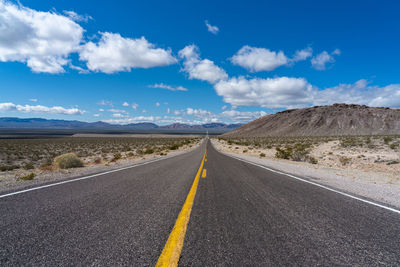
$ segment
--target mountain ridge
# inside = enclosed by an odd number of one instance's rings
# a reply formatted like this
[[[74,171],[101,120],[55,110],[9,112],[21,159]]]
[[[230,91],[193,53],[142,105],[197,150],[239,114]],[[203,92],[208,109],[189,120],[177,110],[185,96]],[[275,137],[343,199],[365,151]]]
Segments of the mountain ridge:
[[[308,108],[286,110],[273,114],[267,115],[246,124],[230,132],[223,134],[227,137],[255,137],[278,136],[323,136],[358,135],[385,135],[400,134],[400,109],[394,109],[383,107],[369,107],[364,105],[348,104],[335,104],[328,106],[316,106]]]
[[[0,129],[10,128],[21,129],[35,128],[46,129],[105,129],[128,130],[152,130],[156,129],[165,130],[210,130],[229,131],[243,125],[241,124],[235,124],[213,123],[201,124],[193,125],[178,123],[167,125],[162,125],[160,126],[154,123],[149,122],[137,123],[133,123],[122,125],[109,123],[100,121],[94,122],[84,122],[76,120],[45,119],[43,118],[28,118],[6,117],[0,117]]]

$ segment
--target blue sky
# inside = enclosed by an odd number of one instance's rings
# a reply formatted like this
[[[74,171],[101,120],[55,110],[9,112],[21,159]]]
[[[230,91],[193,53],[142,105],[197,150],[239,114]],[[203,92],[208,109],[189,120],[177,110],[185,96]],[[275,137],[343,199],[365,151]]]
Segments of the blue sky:
[[[260,1],[221,1],[95,1],[55,1],[23,0],[19,2],[0,0],[0,116],[25,117],[37,117],[87,121],[104,121],[121,124],[149,121],[164,125],[175,122],[190,123],[223,122],[229,123],[246,122],[266,114],[286,109],[346,102],[374,106],[400,107],[399,45],[400,33],[399,4],[395,1]]]

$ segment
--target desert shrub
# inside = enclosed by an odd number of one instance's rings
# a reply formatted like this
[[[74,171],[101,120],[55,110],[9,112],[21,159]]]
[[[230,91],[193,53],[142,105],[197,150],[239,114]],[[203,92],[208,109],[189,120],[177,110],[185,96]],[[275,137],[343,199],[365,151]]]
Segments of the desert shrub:
[[[351,158],[342,156],[340,157],[339,158],[340,163],[344,166],[349,164],[351,162]]]
[[[59,168],[62,169],[74,168],[79,167],[83,167],[83,162],[73,153],[69,153],[58,156],[54,160],[54,165]]]
[[[119,153],[115,153],[113,158],[114,160],[118,160],[122,158],[122,155]]]
[[[400,162],[396,160],[391,160],[393,161],[390,161],[386,164],[388,165],[399,164]]]
[[[152,148],[145,148],[147,149],[143,152],[146,154],[153,154],[154,153],[154,149]]]
[[[400,145],[398,144],[392,143],[394,144],[390,144],[389,148],[390,146],[390,149],[395,149]]]
[[[168,147],[170,150],[177,150],[179,147],[179,145],[175,144],[171,145]]]
[[[34,165],[33,164],[29,162],[30,163],[25,163],[24,168],[25,170],[29,170],[34,169]]]
[[[315,158],[310,156],[309,158],[308,156],[308,162],[312,164],[317,164],[318,162],[319,161]]]
[[[0,167],[0,171],[4,172],[5,171],[11,171],[15,169],[17,169],[20,167],[16,165],[3,165],[1,166]]]
[[[248,150],[243,150],[243,154],[244,153],[248,152]]]
[[[101,157],[97,157],[94,159],[94,163],[96,164],[100,164],[102,161]]]
[[[19,177],[19,179],[24,180],[33,180],[36,175],[33,173],[29,173],[31,174],[27,174]]]
[[[391,137],[386,136],[384,137],[383,138],[384,144],[387,144],[385,145],[389,144],[389,142],[393,141],[393,138]]]
[[[275,157],[278,158],[285,159],[289,159],[291,156],[291,151],[286,149],[282,149],[278,147],[276,149]]]
[[[265,157],[267,155],[264,153],[260,153],[259,157],[260,156],[261,157]]]

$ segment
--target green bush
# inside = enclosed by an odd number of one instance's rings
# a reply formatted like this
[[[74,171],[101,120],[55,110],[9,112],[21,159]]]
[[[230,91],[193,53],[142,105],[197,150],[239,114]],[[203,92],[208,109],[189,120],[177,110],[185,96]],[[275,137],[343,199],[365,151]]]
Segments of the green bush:
[[[73,153],[69,153],[58,156],[54,160],[54,162],[55,166],[61,169],[66,169],[70,168],[83,167],[83,162]]]
[[[146,154],[153,154],[154,153],[154,149],[152,148],[145,148],[147,149],[143,152]]]
[[[29,170],[34,169],[34,165],[31,163],[27,163],[24,165],[24,169],[27,170]]]
[[[0,171],[4,172],[5,171],[10,171],[16,169],[17,169],[20,167],[16,165],[2,165],[4,166],[0,166]]]
[[[393,140],[393,139],[394,138],[390,137],[387,136],[383,138],[384,144],[387,144]]]
[[[114,156],[113,160],[114,158],[114,160],[118,160],[122,158],[122,155],[119,153],[115,153]]]
[[[179,145],[175,144],[168,147],[170,150],[177,150],[179,147]]]
[[[36,175],[33,173],[29,173],[31,174],[27,174],[19,177],[19,179],[24,180],[33,180]]]
[[[291,151],[290,151],[286,149],[282,149],[278,147],[276,149],[275,157],[278,158],[285,159],[289,159],[291,156]]]
[[[267,155],[264,153],[260,153],[259,157],[260,156],[261,157],[265,157]]]

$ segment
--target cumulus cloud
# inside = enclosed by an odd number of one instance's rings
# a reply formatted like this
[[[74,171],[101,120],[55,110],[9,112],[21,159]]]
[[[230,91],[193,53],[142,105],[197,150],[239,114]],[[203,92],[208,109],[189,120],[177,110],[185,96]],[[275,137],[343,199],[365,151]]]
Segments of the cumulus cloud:
[[[294,62],[302,61],[307,59],[311,57],[312,57],[312,55],[313,51],[311,47],[307,47],[307,48],[301,50],[297,50],[294,55],[292,59],[290,59]]]
[[[316,69],[317,70],[325,70],[326,68],[326,64],[335,62],[334,55],[340,55],[340,51],[339,49],[335,49],[330,55],[327,51],[324,51],[311,59],[312,67]]]
[[[136,109],[140,106],[136,103],[132,103],[132,107],[134,110],[138,110]]]
[[[122,105],[122,106],[127,107],[129,106],[129,103],[128,102],[124,102]]]
[[[100,117],[102,115],[100,114],[93,114],[94,117]]]
[[[226,110],[228,111],[223,111],[220,115],[221,118],[226,118],[236,123],[242,123],[252,121],[268,114],[269,113],[267,113],[263,111],[244,111],[230,110]]]
[[[128,117],[128,115],[119,113],[116,113],[112,114],[112,117],[117,118],[123,118]]]
[[[201,80],[206,81],[213,84],[220,80],[227,79],[228,77],[227,73],[221,68],[215,65],[213,61],[206,59],[201,60],[200,57],[197,46],[193,45],[189,45],[179,51],[179,57],[184,60],[184,66],[183,70],[189,74],[189,79],[197,79]]]
[[[156,107],[159,107],[160,105],[159,101],[158,103],[157,101],[155,104]]]
[[[70,11],[66,10],[62,12],[67,15],[71,20],[78,22],[88,22],[88,21],[93,19],[91,16],[87,15],[80,15],[73,11]]]
[[[37,102],[39,100],[34,98],[33,99],[29,99],[29,101],[33,102]]]
[[[252,47],[245,45],[230,59],[233,64],[240,66],[252,72],[266,71],[270,71],[275,69],[280,66],[288,64],[288,59],[282,51],[276,52],[268,50],[270,49]]]
[[[188,89],[181,86],[176,86],[176,87],[164,84],[165,83],[157,83],[155,84],[147,86],[150,88],[159,88],[168,90],[173,91],[188,91]]]
[[[54,114],[67,115],[81,115],[85,113],[85,111],[77,109],[78,108],[70,108],[70,109],[59,106],[48,107],[40,105],[18,105],[13,103],[7,102],[9,103],[0,103],[0,111],[11,111],[15,112],[32,113]]]
[[[215,35],[219,32],[219,28],[216,26],[214,26],[208,23],[207,19],[205,22],[205,26],[206,25],[208,31],[213,34]]]
[[[316,105],[329,105],[334,103],[363,104],[370,106],[381,107],[389,107],[400,108],[400,84],[391,84],[383,87],[375,86],[371,86],[367,80],[362,79],[352,84],[340,84],[337,86],[318,91],[315,92],[313,104]]]
[[[60,73],[64,72],[64,66],[68,64],[68,55],[73,52],[77,51],[82,40],[84,29],[68,17],[52,12],[43,12],[34,10],[21,5],[17,5],[5,0],[0,0],[0,62],[8,62],[13,61],[25,63],[33,72]]]
[[[99,101],[97,104],[100,105],[104,105],[102,106],[108,105],[109,106],[113,106],[113,103],[110,101],[104,100]]]
[[[149,122],[154,122],[162,119],[158,116],[135,116],[137,117],[133,117],[119,118],[115,119],[103,120],[105,122],[113,124],[128,124],[132,123]]]
[[[156,48],[154,44],[150,43],[143,37],[137,39],[125,38],[117,33],[101,32],[101,38],[97,44],[90,41],[84,45],[79,53],[79,60],[86,61],[87,66],[91,71],[109,73],[107,74],[123,71],[129,71],[133,68],[147,68],[170,65],[177,62],[176,58],[172,56],[171,51],[160,48]]]
[[[225,102],[235,106],[257,106],[271,108],[279,108],[304,106],[312,101],[313,88],[304,78],[295,78],[283,77],[262,79],[260,78],[247,79],[243,77],[238,77],[223,81],[218,82],[214,87],[218,95],[222,96]]]
[[[127,113],[127,111],[126,110],[118,109],[108,109],[109,112],[116,113]]]

